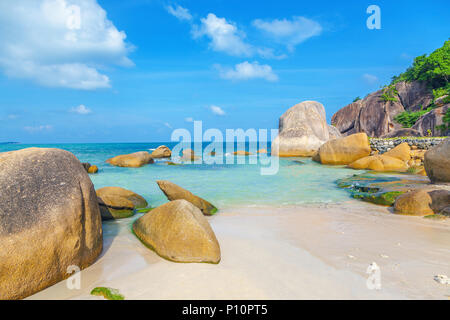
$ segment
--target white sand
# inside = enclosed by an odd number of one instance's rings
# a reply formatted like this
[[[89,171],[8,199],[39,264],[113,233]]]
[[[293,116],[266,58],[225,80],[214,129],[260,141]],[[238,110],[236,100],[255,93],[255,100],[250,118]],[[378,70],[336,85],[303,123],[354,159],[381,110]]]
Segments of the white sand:
[[[117,288],[128,299],[419,299],[448,299],[450,295],[450,286],[437,283],[433,278],[437,274],[450,275],[450,221],[432,221],[418,217],[411,217],[392,215],[387,208],[352,200],[342,204],[285,208],[237,208],[221,211],[209,220],[221,245],[222,259],[219,265],[205,264],[183,264],[166,261],[140,243],[130,231],[131,219],[105,223],[104,228],[104,251],[96,263],[81,272],[81,290],[69,290],[63,281],[28,298],[35,299],[99,299],[88,294],[93,287],[102,286]],[[368,290],[366,283],[368,265],[375,261],[381,268],[381,290]]]

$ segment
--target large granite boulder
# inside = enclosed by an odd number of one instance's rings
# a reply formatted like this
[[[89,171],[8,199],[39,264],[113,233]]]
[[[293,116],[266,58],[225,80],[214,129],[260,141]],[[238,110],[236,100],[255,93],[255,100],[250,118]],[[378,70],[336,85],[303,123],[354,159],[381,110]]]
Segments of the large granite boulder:
[[[418,111],[427,106],[433,101],[433,95],[432,91],[425,82],[418,81],[406,82],[402,81],[397,83],[395,87],[398,93],[399,102],[400,102],[405,110],[412,111]]]
[[[383,154],[385,156],[389,156],[395,158],[396,158],[405,162],[409,161],[411,158],[411,149],[407,142],[403,142],[392,149],[388,151]]]
[[[368,169],[369,170],[384,172],[404,172],[408,169],[407,164],[403,161],[389,156],[383,155],[375,155],[373,156],[365,157],[355,161],[349,164],[349,167],[355,169],[364,170]]]
[[[98,199],[101,215],[103,220],[126,218],[133,215],[135,209],[146,208],[148,205],[147,201],[141,196],[137,194],[132,191],[119,187],[105,187],[97,190],[96,192]]]
[[[324,142],[328,141],[330,137],[329,130],[326,120],[325,109],[321,103],[313,101],[304,101],[288,109],[279,119],[279,134],[272,143],[272,155],[283,157],[307,156],[312,156]]]
[[[355,123],[356,119],[358,119],[361,108],[363,106],[362,99],[352,103],[346,106],[335,113],[332,117],[331,121],[332,125],[338,129],[343,135],[347,135],[355,133]]]
[[[421,189],[408,192],[401,195],[396,198],[394,206],[394,212],[398,214],[414,215],[423,216],[427,215],[434,214],[434,212],[431,207],[432,199],[428,192],[425,190],[419,190]]]
[[[446,136],[450,134],[450,130],[443,130],[439,127],[444,124],[443,119],[450,106],[450,103],[441,107],[437,108],[430,111],[420,117],[414,125],[412,129],[419,131],[423,136],[427,136],[430,134],[433,136]]]
[[[332,125],[328,125],[329,137],[329,139],[334,139],[341,138],[342,136],[342,135],[338,129],[334,126]]]
[[[171,156],[171,151],[167,146],[163,145],[162,145],[157,148],[151,153],[151,157],[155,159],[158,158],[170,158]]]
[[[430,149],[425,153],[424,160],[424,166],[427,174],[430,179],[433,183],[440,182],[450,182],[450,138],[447,138],[442,142],[438,145]]]
[[[330,140],[322,145],[319,149],[317,154],[312,159],[323,164],[342,165],[351,163],[359,159],[370,155],[371,150],[368,138],[365,133],[358,133],[346,137]]]
[[[179,262],[198,262],[219,263],[221,258],[220,247],[215,235],[207,220],[196,206],[185,200],[175,200],[154,209],[134,222],[133,227],[133,231],[141,241],[152,248],[161,256],[169,260]]]
[[[106,160],[106,162],[112,165],[122,167],[140,167],[147,164],[154,163],[153,159],[149,153],[145,151],[139,151],[141,152],[137,152],[130,154],[120,155]]]
[[[83,269],[92,264],[102,251],[102,227],[100,213],[94,188],[86,170],[73,154],[63,150],[53,149],[30,148],[19,151],[0,153],[0,299],[22,299],[71,276],[69,266],[76,266]]]
[[[193,194],[189,191],[169,181],[162,180],[156,181],[159,187],[170,201],[182,199],[186,200],[194,205],[202,211],[204,215],[212,215],[217,212],[217,208],[209,202]]]

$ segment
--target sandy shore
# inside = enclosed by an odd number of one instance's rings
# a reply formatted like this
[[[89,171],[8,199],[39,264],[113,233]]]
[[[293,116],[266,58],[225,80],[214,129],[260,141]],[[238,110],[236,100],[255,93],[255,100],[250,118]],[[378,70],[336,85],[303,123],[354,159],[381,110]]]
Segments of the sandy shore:
[[[389,209],[353,200],[345,203],[328,205],[275,208],[243,207],[223,210],[209,220],[221,245],[222,259],[219,265],[203,264],[183,264],[166,261],[141,244],[130,231],[132,219],[104,223],[104,250],[97,262],[81,272],[81,290],[68,290],[64,281],[34,295],[29,299],[99,299],[88,294],[91,289],[98,286],[116,287],[128,299],[420,299],[448,299],[450,295],[450,286],[437,283],[433,279],[434,275],[443,274],[450,276],[450,221],[432,221],[418,217],[398,216],[390,213]],[[368,276],[366,268],[374,261],[381,269],[381,290],[368,290],[366,283]]]

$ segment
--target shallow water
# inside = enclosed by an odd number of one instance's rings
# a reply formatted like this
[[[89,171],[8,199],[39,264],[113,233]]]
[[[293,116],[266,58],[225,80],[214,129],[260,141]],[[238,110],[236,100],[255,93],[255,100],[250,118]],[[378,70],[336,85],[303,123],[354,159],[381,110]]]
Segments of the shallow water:
[[[18,144],[10,145],[0,145],[0,152],[25,148],[34,146],[39,147],[54,147],[67,150],[75,154],[81,162],[88,162],[99,167],[99,174],[90,175],[96,189],[107,186],[119,186],[133,191],[145,197],[151,206],[157,206],[167,201],[165,197],[156,184],[155,180],[169,180],[210,201],[220,208],[230,207],[239,205],[252,206],[264,205],[279,206],[314,203],[335,203],[348,200],[350,196],[346,191],[336,187],[335,180],[354,174],[358,171],[341,167],[332,167],[319,165],[308,159],[280,159],[279,170],[275,175],[260,175],[261,164],[248,164],[249,158],[245,156],[247,164],[216,164],[211,165],[203,164],[185,164],[178,166],[168,166],[165,160],[159,160],[154,164],[138,168],[122,168],[109,165],[104,160],[117,155],[146,150],[150,152],[163,143],[118,143],[116,144],[77,144],[31,145]],[[172,148],[174,143],[164,143]],[[301,160],[304,164],[297,163],[293,160]]]

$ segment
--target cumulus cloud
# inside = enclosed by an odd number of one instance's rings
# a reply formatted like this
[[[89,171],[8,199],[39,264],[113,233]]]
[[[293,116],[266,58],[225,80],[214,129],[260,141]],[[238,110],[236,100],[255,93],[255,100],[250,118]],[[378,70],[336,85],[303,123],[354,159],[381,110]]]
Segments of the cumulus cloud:
[[[32,133],[44,131],[48,131],[52,129],[53,128],[52,126],[47,124],[47,125],[32,126],[28,126],[24,127],[24,130],[30,132],[28,133]]]
[[[178,5],[174,6],[170,6],[170,5],[166,7],[166,9],[170,14],[174,16],[178,19],[180,20],[191,21],[192,19],[193,18],[188,9],[182,7]]]
[[[110,87],[110,80],[108,76],[101,73],[101,69],[111,65],[128,66],[134,65],[127,55],[133,47],[125,42],[126,36],[123,31],[119,31],[107,17],[104,9],[100,7],[96,0],[15,0],[15,1],[0,1],[0,39],[0,69],[7,75],[12,77],[30,79],[42,85],[52,87],[62,87],[87,90]]]
[[[278,76],[272,70],[271,66],[267,65],[260,65],[257,61],[250,63],[246,60],[245,62],[238,64],[233,68],[222,68],[221,66],[217,66],[218,70],[219,68],[220,77],[224,79],[235,80],[264,79],[272,82],[278,80]]]
[[[84,115],[92,113],[92,110],[86,107],[85,105],[81,104],[80,106],[74,107],[70,109],[70,112],[75,113],[82,115]]]
[[[224,116],[225,115],[225,111],[220,107],[215,105],[210,106],[210,108],[211,112],[213,113],[220,116]]]
[[[270,36],[276,41],[285,44],[289,50],[293,50],[295,46],[314,36],[320,35],[322,31],[322,26],[316,21],[303,17],[294,17],[291,19],[275,19],[271,21],[266,21],[259,19],[253,20],[253,25],[258,29]]]
[[[365,73],[367,74],[363,74],[363,76],[362,76],[365,81],[369,84],[375,84],[379,80],[377,76],[369,74]]]
[[[201,26],[194,25],[192,31],[193,38],[199,38],[205,36],[211,40],[210,47],[215,51],[225,52],[226,53],[235,56],[250,56],[253,52],[253,47],[244,41],[245,35],[243,32],[239,31],[235,24],[229,22],[224,18],[218,18],[214,13],[209,13],[206,18],[201,18]]]

